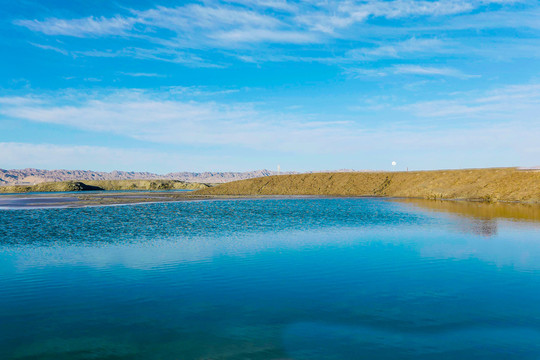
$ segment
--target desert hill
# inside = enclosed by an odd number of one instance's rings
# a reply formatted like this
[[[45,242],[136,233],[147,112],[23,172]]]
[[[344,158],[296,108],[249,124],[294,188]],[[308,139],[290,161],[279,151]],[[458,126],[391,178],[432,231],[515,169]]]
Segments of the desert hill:
[[[438,199],[462,199],[488,201],[511,201],[540,203],[540,171],[533,169],[501,168],[490,169],[475,169],[401,172],[360,172],[338,173],[319,173],[273,176],[236,181],[197,191],[197,194],[218,195],[314,195],[337,196],[375,196]]]
[[[72,181],[107,180],[174,180],[186,182],[207,183],[223,183],[231,181],[260,177],[275,175],[277,172],[266,170],[258,170],[246,172],[179,172],[164,174],[158,174],[147,172],[127,172],[123,171],[101,172],[86,170],[46,170],[29,168],[27,169],[16,169],[10,170],[0,169],[0,185],[32,185],[47,182]]]
[[[77,181],[68,181],[46,182],[33,185],[9,185],[0,187],[0,193],[17,193],[40,192],[55,192],[78,191],[101,190],[192,190],[197,190],[206,188],[210,186],[206,184],[186,182],[175,180],[90,180],[85,182]]]

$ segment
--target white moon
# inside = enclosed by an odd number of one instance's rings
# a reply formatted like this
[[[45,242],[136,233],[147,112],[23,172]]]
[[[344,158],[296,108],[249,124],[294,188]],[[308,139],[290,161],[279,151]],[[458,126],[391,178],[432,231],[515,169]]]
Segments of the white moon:
[[[397,165],[396,161],[392,161],[392,166],[396,166]]]

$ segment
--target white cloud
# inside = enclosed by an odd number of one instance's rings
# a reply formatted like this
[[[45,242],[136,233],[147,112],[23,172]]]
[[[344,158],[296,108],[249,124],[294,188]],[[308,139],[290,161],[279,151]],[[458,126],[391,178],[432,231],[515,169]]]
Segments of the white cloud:
[[[303,156],[350,156],[368,153],[380,158],[394,153],[425,158],[425,150],[447,157],[447,163],[455,162],[452,157],[468,159],[467,154],[474,153],[485,162],[472,163],[467,159],[467,166],[530,165],[537,154],[537,140],[540,136],[538,117],[540,110],[540,85],[521,85],[478,94],[456,94],[453,100],[417,103],[393,109],[405,120],[408,113],[419,117],[381,126],[373,122],[364,123],[358,118],[361,108],[348,118],[333,121],[326,117],[315,117],[294,113],[258,109],[254,104],[244,103],[225,104],[208,101],[195,101],[174,92],[155,93],[138,90],[122,90],[102,95],[72,92],[57,93],[39,97],[17,98],[0,98],[0,115],[25,121],[63,125],[86,131],[117,134],[139,140],[144,144],[153,143],[187,147],[212,147],[219,155],[232,149],[251,149],[261,154],[295,154]],[[38,157],[54,151],[56,159],[69,152],[52,148],[39,151]],[[501,158],[494,161],[492,153],[507,148]],[[417,120],[421,117],[441,120],[426,122]],[[21,158],[14,149],[7,157]],[[76,154],[87,151],[81,147]],[[455,119],[459,120],[459,126],[454,126]]]
[[[38,97],[30,96],[7,96],[3,97],[0,97],[0,105],[4,105],[6,107],[14,107],[30,105],[36,105],[43,104],[43,100]],[[0,112],[1,110],[3,108],[0,108]]]
[[[129,10],[111,17],[96,16],[74,19],[49,18],[44,20],[34,19],[16,20],[14,24],[48,35],[83,37],[120,36],[128,43],[111,50],[101,48],[70,50],[48,45],[34,44],[41,48],[75,56],[129,57],[178,63],[190,66],[227,66],[223,64],[210,64],[202,53],[214,49],[224,49],[223,54],[253,61],[299,61],[333,63],[348,61],[352,59],[372,61],[383,58],[412,58],[416,55],[429,56],[447,54],[449,41],[445,40],[446,44],[433,37],[436,33],[455,37],[455,48],[460,48],[459,43],[471,43],[471,38],[460,38],[444,32],[454,29],[485,28],[501,27],[521,29],[538,29],[538,10],[533,5],[526,9],[510,8],[515,1],[491,0],[449,0],[427,1],[423,0],[361,1],[317,1],[291,2],[275,0],[260,0],[256,1],[232,0],[227,2],[209,1],[201,3],[190,3],[175,7],[160,6],[144,10]],[[340,48],[333,46],[341,40],[356,43],[379,43],[376,48],[361,48],[344,55]],[[322,49],[325,55],[309,53],[313,48],[290,50],[286,45],[305,44],[315,46],[322,44],[332,44],[332,51]],[[399,43],[395,40],[410,34],[419,36]],[[497,3],[497,10],[489,9],[485,12],[472,10],[485,9],[492,3]],[[407,19],[425,17],[427,21],[408,23]],[[386,19],[385,24],[375,24],[372,19]],[[472,55],[465,49],[461,48],[461,54]],[[287,53],[280,54],[277,44]],[[396,26],[395,20],[406,20]]]
[[[304,143],[313,152],[318,144],[311,144],[311,138],[327,138],[330,142],[334,137],[347,136],[340,122],[327,122],[323,123],[311,122],[290,114],[271,113],[257,110],[250,104],[235,104],[229,105],[201,101],[168,99],[160,95],[139,91],[119,91],[105,96],[81,94],[74,98],[72,94],[51,96],[25,102],[14,102],[8,99],[4,100],[8,105],[0,109],[0,115],[35,122],[58,124],[90,131],[107,132],[123,135],[140,140],[159,143],[180,144],[234,145],[258,149],[272,148],[279,150],[301,149]],[[62,101],[70,105],[61,105]]]
[[[540,9],[536,8],[529,8],[523,11],[514,11],[502,10],[461,15],[441,24],[421,27],[416,28],[417,31],[425,30],[429,31],[444,30],[480,29],[502,29],[507,28],[540,30],[540,24],[538,20],[540,14]]]
[[[70,54],[74,56],[103,57],[131,57],[144,60],[156,60],[173,63],[182,64],[187,66],[202,67],[211,67],[216,68],[223,67],[222,65],[210,63],[195,54],[185,51],[180,51],[173,48],[162,48],[164,47],[149,48],[126,47],[117,51],[111,50],[103,51],[99,50],[79,51],[74,51]]]
[[[241,30],[237,30],[222,32],[218,32],[212,35],[211,37],[219,41],[224,41],[227,43],[250,43],[265,42],[286,43],[293,44],[312,43],[320,41],[316,35],[298,31],[285,31],[261,29],[243,29]]]
[[[281,25],[281,21],[271,16],[266,15],[247,9],[239,7],[213,6],[206,6],[195,4],[187,4],[187,5],[173,8],[161,7],[144,11],[134,11],[136,22],[153,27],[175,30],[192,31],[195,29],[204,29],[208,30],[223,29],[224,27],[243,28],[274,28]]]
[[[293,13],[298,11],[300,5],[286,0],[225,0],[229,3],[241,4],[245,6],[249,6],[259,8],[266,8]]]
[[[111,35],[125,35],[132,28],[136,21],[134,18],[114,17],[110,18],[100,17],[97,18],[92,16],[87,18],[75,19],[66,19],[50,18],[42,21],[36,20],[19,20],[15,21],[16,25],[22,26],[34,31],[41,32],[48,35],[61,35],[79,37],[89,37]]]
[[[180,47],[188,47],[204,45],[209,45],[221,47],[239,41],[246,41],[248,33],[252,32],[259,35],[250,38],[256,41],[280,42],[289,43],[288,35],[294,35],[290,38],[293,43],[298,41],[300,34],[294,34],[286,25],[274,17],[241,7],[201,5],[195,4],[189,4],[172,8],[160,7],[143,11],[132,10],[130,16],[118,16],[110,18],[101,17],[97,18],[93,16],[79,19],[64,19],[52,18],[41,21],[37,20],[17,20],[14,24],[49,35],[59,35],[79,37],[109,36],[114,35],[125,36],[127,35],[152,41],[160,44],[163,39],[153,33],[162,29],[173,31],[177,35],[167,45],[174,43]],[[180,39],[191,38],[188,42]],[[234,35],[242,33],[246,34],[244,36]],[[228,33],[234,34],[229,36],[224,36]]]
[[[165,75],[154,73],[131,73],[121,72],[122,75],[130,76],[131,77],[165,77]]]
[[[413,16],[437,16],[462,13],[470,11],[479,5],[474,1],[453,0],[437,1],[427,1],[396,0],[392,1],[371,1],[356,3],[344,2],[337,7],[341,12],[350,14],[351,17],[358,19],[363,19],[368,16],[392,18],[399,18]]]
[[[161,47],[149,48],[125,47],[120,50],[96,50],[98,49],[79,51],[69,51],[52,46],[33,43],[30,44],[44,50],[49,50],[61,53],[64,55],[69,55],[75,58],[80,57],[94,57],[111,58],[128,57],[145,60],[155,60],[173,63],[182,64],[186,66],[204,68],[204,67],[213,68],[218,68],[225,67],[225,65],[215,64],[211,63],[196,55],[187,51],[182,51],[171,48]]]
[[[192,153],[170,152],[162,152],[150,149],[140,148],[129,149],[99,146],[71,145],[63,145],[43,143],[39,144],[34,143],[0,142],[0,167],[5,168],[17,168],[26,167],[46,169],[57,169],[61,168],[74,169],[103,170],[110,171],[114,170],[137,171],[152,171],[159,172],[164,169],[179,170],[201,168],[201,164],[208,166],[212,164],[219,165],[217,159],[196,155]]]
[[[375,60],[382,58],[401,58],[409,56],[413,53],[416,58],[421,55],[438,54],[448,52],[450,51],[448,41],[444,41],[434,38],[416,38],[414,37],[403,41],[383,43],[376,47],[354,49],[347,52],[347,57],[356,60],[362,60],[366,61]]]
[[[78,37],[116,35],[149,36],[149,30],[158,29],[170,30],[176,33],[178,38],[183,38],[185,34],[197,35],[197,42],[202,38],[210,39],[215,38],[218,33],[249,31],[264,32],[302,32],[313,40],[321,33],[332,34],[338,29],[346,28],[356,23],[361,23],[372,17],[383,17],[388,19],[421,16],[438,16],[468,13],[472,10],[493,2],[501,3],[501,0],[441,0],[437,1],[405,0],[381,1],[367,0],[369,1],[333,1],[297,3],[293,4],[282,1],[234,1],[231,5],[226,5],[209,2],[205,4],[188,4],[176,7],[159,6],[155,8],[141,11],[132,9],[129,15],[109,17],[90,17],[75,19],[67,19],[51,18],[43,20],[17,20],[14,24],[49,35],[61,35]],[[288,43],[286,36],[263,36],[264,41]],[[283,11],[286,15],[281,17],[279,12],[266,12],[264,8]],[[259,37],[255,37],[255,41],[261,41]],[[224,45],[215,43],[215,46]]]
[[[386,68],[379,69],[357,68],[347,68],[342,72],[345,74],[353,78],[372,77],[384,77],[389,75],[389,73]]]
[[[56,47],[48,45],[39,44],[30,42],[30,44],[41,49],[45,50],[49,50],[60,53],[60,54],[65,55],[69,55],[69,52],[66,50]]]
[[[308,13],[302,12],[298,12],[297,21],[304,25],[308,26],[311,30],[323,32],[329,34],[335,34],[338,30],[343,29],[355,24],[365,22],[371,18],[379,18],[394,19],[423,16],[430,16],[434,17],[467,13],[487,3],[493,2],[498,0],[477,1],[453,0],[425,1],[411,0],[377,1],[369,0],[367,1],[331,1],[318,3],[319,7]]]
[[[466,74],[459,70],[454,68],[446,67],[418,66],[420,65],[405,65],[401,64],[390,67],[382,68],[357,68],[353,67],[344,69],[344,73],[350,76],[359,78],[364,77],[382,77],[392,75],[410,75],[436,77],[452,77],[464,79],[478,77],[478,75],[472,75]]]
[[[416,116],[435,118],[466,118],[492,120],[508,120],[525,122],[538,125],[540,122],[540,84],[532,84],[528,85],[520,85],[510,86],[480,94],[470,93],[455,94],[453,99],[421,102],[405,106],[403,109],[413,112]],[[536,134],[540,139],[540,134]]]
[[[457,69],[446,67],[434,67],[414,65],[396,65],[393,69],[394,74],[409,74],[416,75],[437,76],[456,77],[461,78],[465,78],[478,77],[475,75],[469,75],[464,73]]]

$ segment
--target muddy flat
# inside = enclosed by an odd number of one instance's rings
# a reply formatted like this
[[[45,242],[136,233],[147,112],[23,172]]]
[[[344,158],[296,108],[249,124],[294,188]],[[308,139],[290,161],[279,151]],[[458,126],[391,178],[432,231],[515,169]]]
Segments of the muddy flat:
[[[201,195],[190,192],[166,191],[132,192],[133,191],[121,192],[114,191],[108,192],[104,191],[88,192],[78,193],[71,192],[66,194],[56,193],[52,194],[48,193],[20,194],[0,195],[0,209],[21,209],[44,208],[74,208],[90,206],[107,206],[149,203],[174,202],[186,201],[211,200],[270,198],[280,199],[291,198],[319,198],[322,196],[284,196],[280,195],[270,196],[258,196],[254,195],[250,196],[216,195]]]

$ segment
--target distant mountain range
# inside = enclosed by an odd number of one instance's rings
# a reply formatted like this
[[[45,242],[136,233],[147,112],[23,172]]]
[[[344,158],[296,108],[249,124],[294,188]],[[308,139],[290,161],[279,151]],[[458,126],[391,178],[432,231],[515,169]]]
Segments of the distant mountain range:
[[[47,182],[78,180],[132,180],[141,179],[150,180],[154,179],[177,180],[189,182],[210,183],[224,183],[232,181],[267,176],[276,175],[277,171],[263,170],[259,170],[244,172],[179,172],[164,174],[164,175],[147,172],[127,172],[123,171],[101,172],[85,170],[47,170],[27,168],[28,169],[18,169],[8,170],[0,169],[0,185],[29,185]],[[292,174],[296,172],[281,172],[281,174]]]

